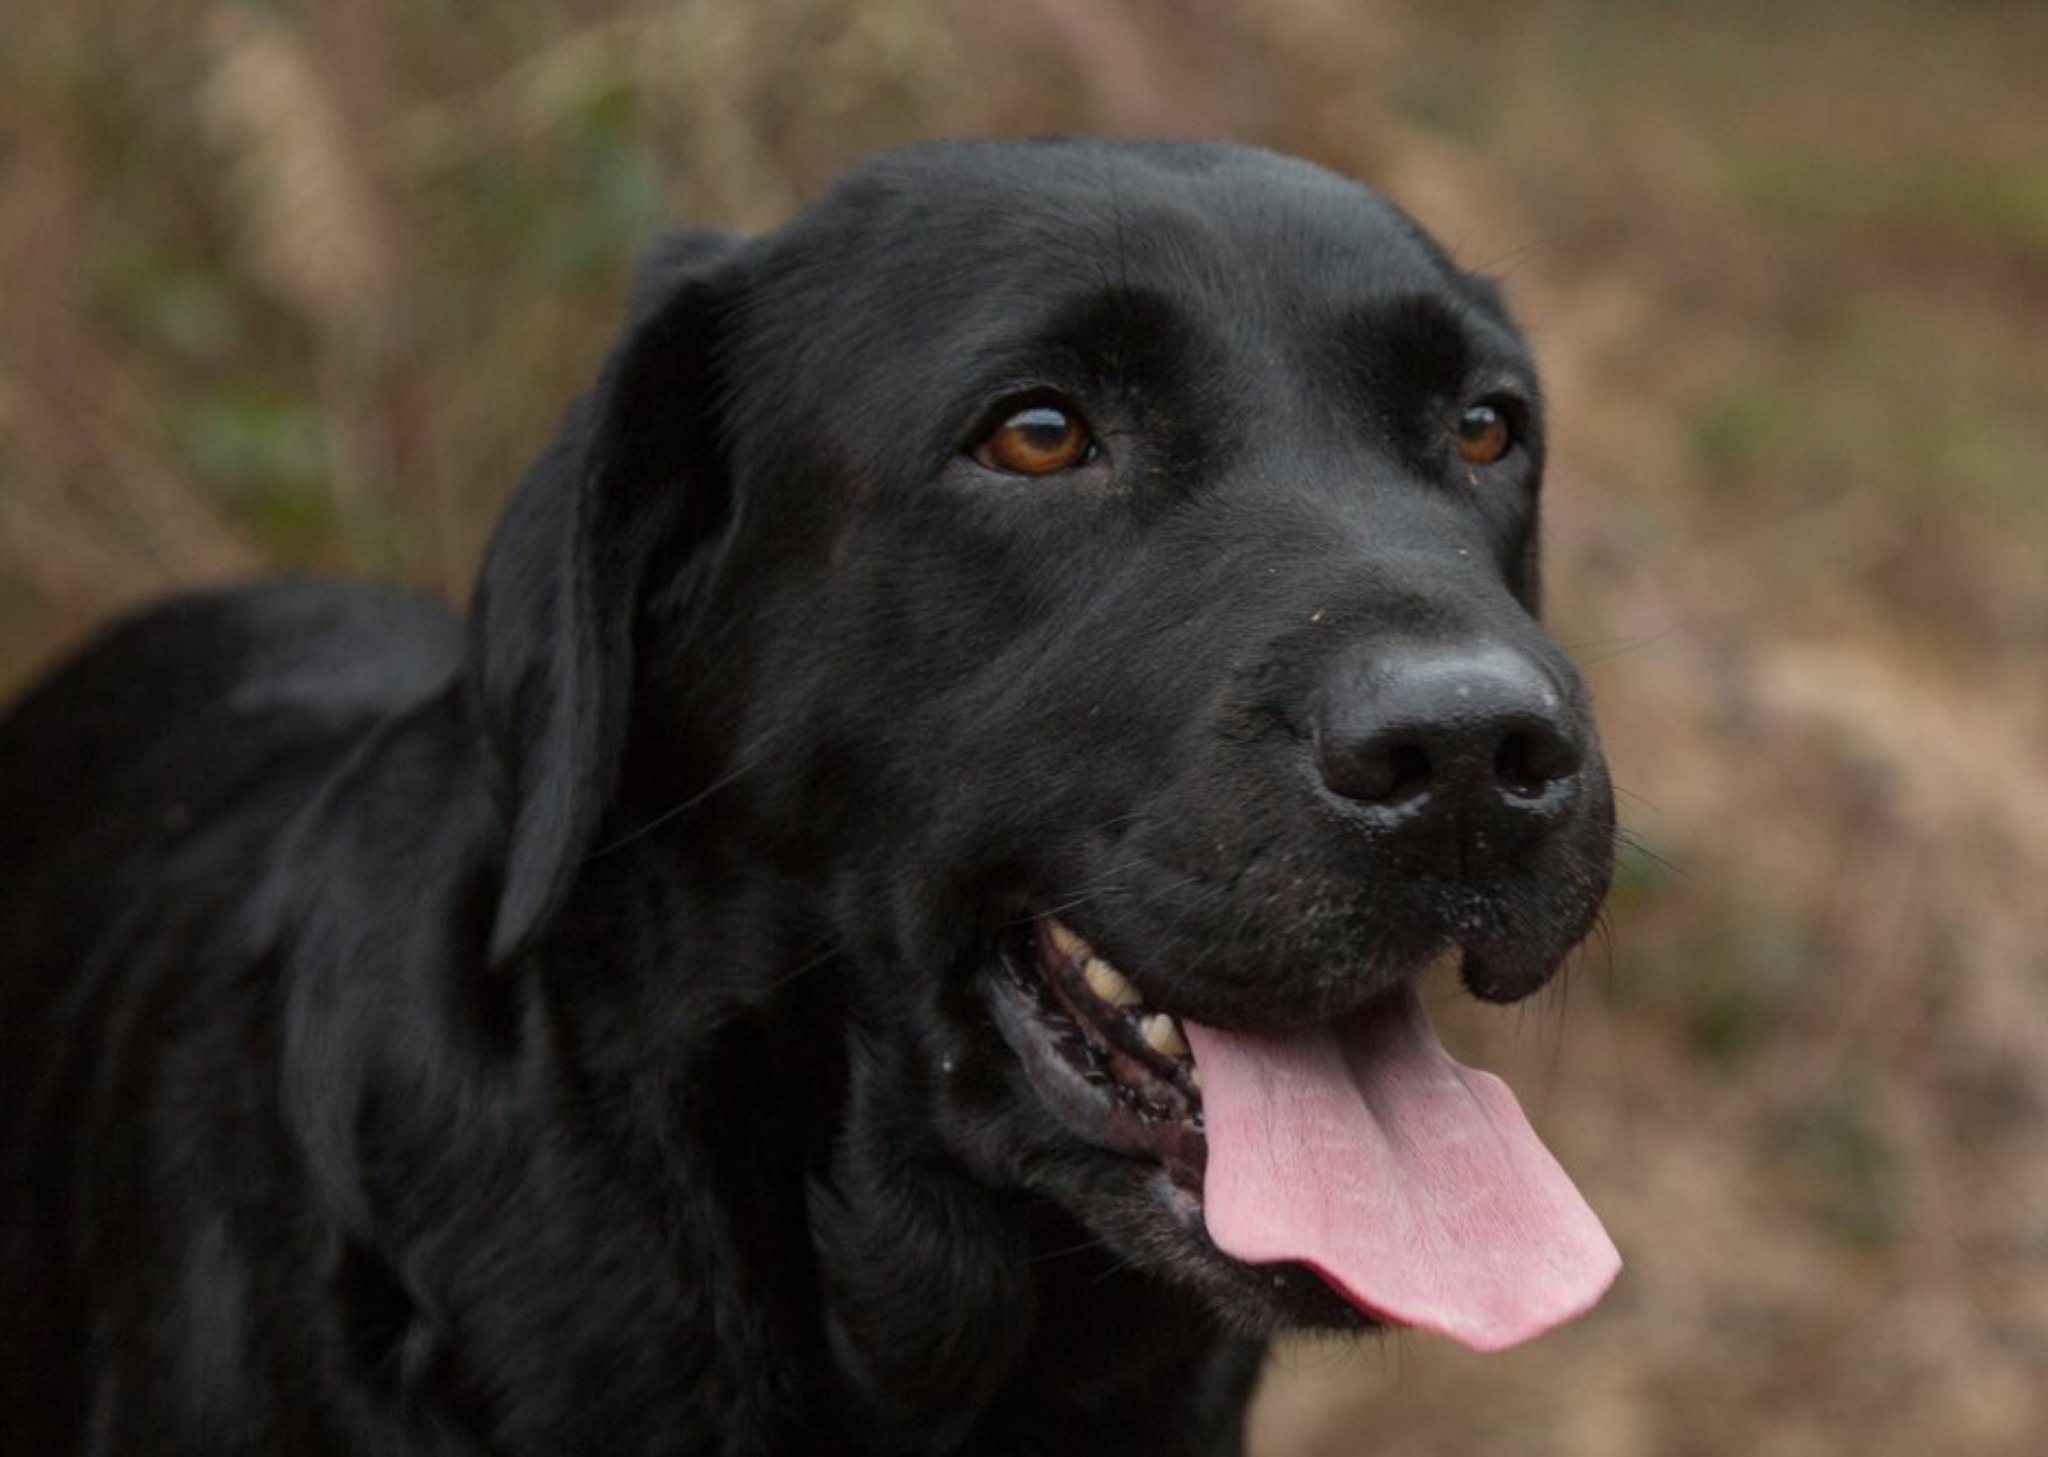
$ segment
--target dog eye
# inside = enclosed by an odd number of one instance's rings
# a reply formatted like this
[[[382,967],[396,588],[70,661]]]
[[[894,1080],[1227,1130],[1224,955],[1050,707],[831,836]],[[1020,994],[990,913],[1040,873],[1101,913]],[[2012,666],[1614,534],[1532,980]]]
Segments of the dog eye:
[[[985,467],[1013,474],[1037,477],[1065,470],[1084,462],[1093,453],[1094,443],[1079,415],[1054,403],[1037,403],[1015,411],[1003,419],[972,451],[974,459]]]
[[[1473,465],[1492,465],[1503,459],[1517,443],[1517,430],[1511,406],[1499,401],[1480,401],[1469,406],[1461,413],[1455,428],[1456,449],[1463,460]]]

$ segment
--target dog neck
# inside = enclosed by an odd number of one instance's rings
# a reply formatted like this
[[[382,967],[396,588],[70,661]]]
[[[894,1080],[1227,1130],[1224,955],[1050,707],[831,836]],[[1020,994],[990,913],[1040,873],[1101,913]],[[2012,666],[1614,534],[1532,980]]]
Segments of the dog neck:
[[[788,905],[800,890],[759,873],[694,870],[652,843],[586,878],[563,917],[561,946],[597,949],[616,924],[668,926],[667,975],[629,989],[593,983],[601,953],[557,958],[572,974],[553,995],[567,1023],[588,1028],[567,1050],[614,1104],[664,1110],[665,1125],[643,1130],[678,1183],[674,1207],[687,1212],[706,1285],[723,1288],[704,1310],[749,1309],[760,1361],[809,1375],[720,1391],[721,1425],[797,1431],[804,1396],[839,1415],[834,1448],[854,1452],[1222,1455],[1236,1450],[1263,1343],[1225,1333],[1196,1300],[1130,1267],[1040,1196],[983,1183],[958,1162],[931,1125],[926,1072],[859,1013],[855,969],[811,943],[737,948],[718,917],[755,899]],[[619,896],[659,900],[622,919]],[[725,1382],[742,1363],[723,1360],[706,1379]],[[864,1413],[864,1429],[845,1429],[846,1412]]]
[[[1031,1346],[1006,1385],[990,1402],[979,1429],[989,1450],[1049,1451],[1067,1453],[1227,1454],[1241,1451],[1244,1414],[1258,1376],[1264,1342],[1223,1332],[1194,1300],[1133,1269],[1062,1217],[1038,1219],[1033,1258],[1037,1319]]]
[[[810,1215],[834,1363],[846,1386],[875,1420],[878,1449],[915,1451],[1208,1454],[1235,1452],[1264,1343],[1226,1334],[1197,1300],[1130,1266],[1063,1212],[1035,1195],[993,1188],[975,1179],[895,1115],[916,1098],[917,1078],[857,1047],[851,1058],[831,1175],[811,1190]]]

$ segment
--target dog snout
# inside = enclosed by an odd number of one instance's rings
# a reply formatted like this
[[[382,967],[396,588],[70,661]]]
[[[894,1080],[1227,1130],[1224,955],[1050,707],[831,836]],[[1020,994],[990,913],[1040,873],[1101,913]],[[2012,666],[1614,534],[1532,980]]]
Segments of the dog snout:
[[[1315,769],[1326,789],[1359,809],[1378,832],[1412,850],[1454,863],[1468,874],[1484,870],[1567,820],[1579,799],[1589,746],[1581,715],[1545,667],[1521,649],[1498,643],[1400,647],[1342,666],[1322,696],[1315,721]]]

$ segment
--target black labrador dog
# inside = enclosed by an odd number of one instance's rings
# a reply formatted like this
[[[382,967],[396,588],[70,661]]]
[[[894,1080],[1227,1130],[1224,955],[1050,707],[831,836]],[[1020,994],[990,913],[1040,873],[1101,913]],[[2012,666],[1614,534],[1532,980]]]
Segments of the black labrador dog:
[[[1610,878],[1612,807],[1582,685],[1535,619],[1542,415],[1530,360],[1498,298],[1374,192],[1306,164],[1231,145],[1070,142],[923,145],[871,162],[769,236],[681,235],[649,265],[618,350],[508,509],[463,625],[436,607],[352,586],[282,584],[179,601],[119,627],[43,684],[0,727],[0,1449],[43,1454],[1232,1453],[1265,1336],[1284,1327],[1408,1325],[1497,1348],[1584,1310],[1615,1274],[1614,1249],[1498,1083],[1448,1060],[1416,1005],[1416,978],[1449,962],[1477,997],[1506,1002],[1539,988],[1588,929]]]

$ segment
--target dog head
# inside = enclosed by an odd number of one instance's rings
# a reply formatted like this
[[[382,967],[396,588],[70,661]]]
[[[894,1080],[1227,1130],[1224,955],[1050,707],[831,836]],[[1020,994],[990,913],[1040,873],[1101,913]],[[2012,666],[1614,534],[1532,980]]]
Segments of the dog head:
[[[776,867],[840,955],[855,1020],[908,1085],[926,1134],[979,1184],[1040,1192],[1110,1246],[1254,1329],[1372,1314],[1502,1345],[1597,1295],[1611,1250],[1492,1087],[1442,1059],[1411,997],[1425,967],[1453,960],[1477,996],[1508,1001],[1539,988],[1591,926],[1611,873],[1612,804],[1583,685],[1536,619],[1543,410],[1528,353],[1490,283],[1463,271],[1384,198],[1310,165],[1223,145],[1052,143],[916,147],[869,164],[780,231],[749,241],[693,234],[657,260],[605,377],[546,470],[574,486],[526,493],[502,531],[480,595],[475,662],[512,828],[494,954],[513,961],[544,932],[594,846],[616,832],[715,837],[721,853]],[[1532,1295],[1506,1265],[1557,1255],[1559,1291]],[[1366,1250],[1344,1230],[1379,1219],[1413,1226]],[[1446,1234],[1462,1200],[1483,1228]],[[1419,1269],[1419,1295],[1383,1266]]]

